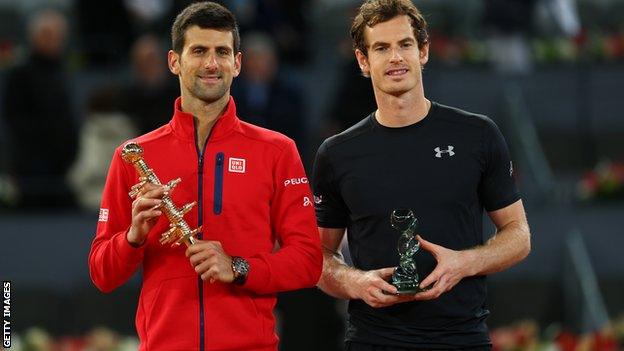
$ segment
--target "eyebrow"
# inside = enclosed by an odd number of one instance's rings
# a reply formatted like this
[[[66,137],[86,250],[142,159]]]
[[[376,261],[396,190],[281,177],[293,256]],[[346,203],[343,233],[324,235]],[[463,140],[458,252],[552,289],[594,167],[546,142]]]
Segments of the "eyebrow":
[[[409,37],[406,38],[405,38],[399,41],[400,44],[409,43],[409,42],[414,43],[417,41],[413,38]]]
[[[208,50],[209,48],[208,46],[201,44],[193,44],[189,46],[189,50],[193,50],[198,49]],[[226,45],[217,45],[216,47],[215,45],[215,50],[225,49],[229,51],[233,51],[233,50],[230,46]]]
[[[231,52],[232,51],[234,50],[229,46],[225,45],[220,45],[222,46],[216,46],[216,49],[226,49],[226,50]]]
[[[371,48],[381,46],[389,46],[390,44],[386,42],[380,41],[376,41],[370,45]],[[414,38],[408,37],[406,37],[398,41],[399,44],[401,44],[409,42],[415,43],[416,42]]]

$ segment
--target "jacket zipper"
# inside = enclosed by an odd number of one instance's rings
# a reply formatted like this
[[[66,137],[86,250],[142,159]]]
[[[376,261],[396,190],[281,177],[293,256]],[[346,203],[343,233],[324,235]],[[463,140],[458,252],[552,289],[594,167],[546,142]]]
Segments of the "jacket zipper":
[[[224,156],[224,152],[219,152],[216,156],[215,176],[214,193],[214,203],[213,210],[214,214],[219,215],[222,211],[222,198],[223,186]]]
[[[198,160],[198,227],[203,225],[203,170],[204,156],[210,137],[215,126],[211,130],[206,140],[202,150],[200,150],[198,142],[198,133],[197,126],[194,122],[195,130],[195,143]],[[200,276],[198,276],[199,313],[199,350],[204,351],[204,315],[203,282]],[[203,228],[197,235],[198,239],[203,239]]]

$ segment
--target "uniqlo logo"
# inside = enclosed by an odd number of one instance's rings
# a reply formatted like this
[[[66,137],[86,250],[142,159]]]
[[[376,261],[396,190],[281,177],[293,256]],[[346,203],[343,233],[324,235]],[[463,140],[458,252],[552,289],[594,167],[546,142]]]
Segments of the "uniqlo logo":
[[[246,160],[245,159],[237,158],[229,158],[229,169],[228,167],[229,172],[240,173],[245,173],[246,164]]]
[[[101,208],[99,212],[99,216],[98,221],[101,222],[107,222],[108,220],[109,213],[109,209]]]

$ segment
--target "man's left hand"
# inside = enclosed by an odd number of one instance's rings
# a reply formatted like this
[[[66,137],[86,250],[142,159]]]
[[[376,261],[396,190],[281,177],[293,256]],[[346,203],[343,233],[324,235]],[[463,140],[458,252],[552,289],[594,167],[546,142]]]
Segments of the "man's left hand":
[[[234,275],[232,269],[232,258],[225,253],[220,242],[216,241],[207,241],[197,240],[196,243],[188,247],[186,251],[186,255],[189,259],[196,272],[200,275],[202,280],[211,282],[220,281],[226,283],[231,283],[234,279]]]
[[[470,275],[469,270],[471,265],[470,251],[456,251],[431,243],[417,235],[421,248],[430,252],[437,261],[437,265],[433,271],[420,283],[420,287],[429,287],[429,290],[414,295],[414,300],[428,300],[437,298],[442,294],[450,290],[463,278]]]

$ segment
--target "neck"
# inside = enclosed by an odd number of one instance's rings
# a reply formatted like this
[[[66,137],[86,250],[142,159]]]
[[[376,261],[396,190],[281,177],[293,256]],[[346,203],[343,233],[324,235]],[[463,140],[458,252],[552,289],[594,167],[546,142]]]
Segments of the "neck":
[[[394,128],[407,126],[418,122],[425,118],[429,111],[431,102],[425,98],[423,90],[421,85],[420,89],[415,89],[397,96],[384,93],[379,91],[375,91],[375,95],[378,108],[375,115],[376,119],[381,125]]]
[[[198,147],[202,150],[203,149],[211,130],[219,117],[223,112],[227,106],[230,96],[229,94],[225,94],[219,100],[209,103],[196,98],[189,98],[184,95],[182,97],[182,111],[193,115],[196,127]]]

